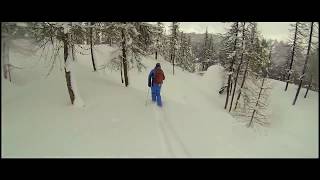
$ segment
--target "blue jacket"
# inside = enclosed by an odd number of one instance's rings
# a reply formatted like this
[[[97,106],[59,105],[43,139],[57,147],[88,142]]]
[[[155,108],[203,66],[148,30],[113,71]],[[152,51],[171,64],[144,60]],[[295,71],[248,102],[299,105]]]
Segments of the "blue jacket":
[[[155,76],[155,72],[154,74],[155,70],[156,69],[152,69],[149,74],[148,79],[148,87],[150,87],[154,84],[153,83]]]

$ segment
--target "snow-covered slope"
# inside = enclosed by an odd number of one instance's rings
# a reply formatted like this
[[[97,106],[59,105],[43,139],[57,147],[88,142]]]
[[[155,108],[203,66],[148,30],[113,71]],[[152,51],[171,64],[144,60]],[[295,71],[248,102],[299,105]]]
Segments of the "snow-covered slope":
[[[120,72],[107,69],[93,73],[89,51],[84,51],[85,55],[77,55],[78,62],[75,68],[78,88],[86,107],[78,108],[71,106],[67,91],[64,74],[58,62],[50,76],[44,78],[48,68],[45,62],[39,63],[31,68],[19,69],[12,71],[14,85],[2,80],[2,157],[318,157],[318,93],[310,91],[307,100],[300,96],[296,106],[291,106],[296,87],[290,84],[288,92],[283,91],[285,84],[274,80],[271,99],[272,117],[270,127],[256,128],[252,129],[247,127],[224,110],[225,95],[217,94],[223,83],[223,67],[215,66],[210,67],[204,76],[189,73],[176,67],[174,77],[172,73],[172,65],[161,58],[157,61],[152,56],[144,57],[141,61],[146,65],[147,69],[140,72],[133,70],[129,72],[130,86],[126,87],[121,83]],[[162,89],[163,108],[159,108],[150,102],[147,85],[147,75],[156,62],[161,63],[166,76]],[[23,54],[15,49],[11,53],[12,62],[24,67],[37,61],[40,53]],[[103,65],[111,59],[116,49],[105,45],[95,46],[96,57],[98,66]]]

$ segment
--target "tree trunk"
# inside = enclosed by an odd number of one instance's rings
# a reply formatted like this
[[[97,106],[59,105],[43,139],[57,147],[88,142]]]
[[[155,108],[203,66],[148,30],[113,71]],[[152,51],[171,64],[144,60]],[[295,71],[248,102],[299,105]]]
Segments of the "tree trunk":
[[[5,79],[9,79],[10,83],[11,82],[10,67],[10,39],[7,34],[8,33],[8,29],[2,27],[1,34],[1,40],[3,44],[2,51],[3,49],[3,54],[0,54],[4,57],[1,57],[1,61],[3,61],[4,77]]]
[[[122,73],[123,75],[122,70],[122,62],[120,62],[120,67],[121,65],[120,69],[121,77],[121,82],[124,83],[123,81],[123,77]]]
[[[173,50],[172,60],[173,68],[173,76],[174,74],[174,69],[175,61],[174,63],[175,57],[175,50]]]
[[[248,68],[249,62],[249,60],[246,65],[246,66],[243,79],[242,82],[239,93],[238,94],[235,106],[234,111],[237,107],[237,105],[240,98],[242,88],[243,88],[245,80],[246,80],[246,76]]]
[[[85,41],[85,45],[89,44],[89,42],[90,36],[89,38],[90,34],[88,37],[88,31],[91,35],[90,30],[90,28],[85,28],[85,33],[86,31],[85,35],[85,39],[84,37]],[[87,26],[87,23],[86,24]]]
[[[7,78],[9,79],[9,82],[11,82],[11,74],[10,59],[10,49],[8,44],[6,44],[6,51],[5,55],[6,59],[5,63],[6,69],[5,73]]]
[[[6,38],[3,38],[1,39],[2,43],[2,51],[1,55],[2,55],[1,59],[2,65],[4,76],[5,80],[6,79],[8,78],[7,71],[7,66],[8,62],[7,64],[8,58],[8,52],[7,52],[8,50],[6,42]]]
[[[156,49],[155,56],[156,61],[157,59],[157,53],[159,49],[159,39],[157,39]]]
[[[229,74],[228,79],[227,94],[225,104],[224,109],[226,109],[228,104],[228,100],[231,93],[230,94],[232,87],[231,80],[232,74]],[[236,25],[237,29],[236,35],[233,51],[237,50],[236,49],[237,40],[238,34],[238,21]],[[233,65],[235,60],[235,56],[234,55],[231,63],[230,70],[228,71],[233,72]]]
[[[305,62],[302,73],[302,78],[301,76],[299,86],[294,99],[293,104],[294,106],[295,104],[297,99],[302,85],[303,80],[305,76],[305,73],[309,57],[309,56],[312,40],[313,26],[313,22],[311,22],[311,27],[309,37],[309,39],[307,53]]]
[[[1,66],[4,78],[6,79],[5,70],[4,55],[4,47],[5,49],[4,45],[5,47],[4,43],[4,39],[2,36],[1,41]]]
[[[125,36],[124,29],[122,29],[122,52],[123,68],[124,72],[125,86],[127,87],[129,83],[128,81],[127,66],[126,52],[125,45],[126,47],[125,40]]]
[[[309,90],[311,86],[312,82],[312,74],[311,76],[308,87],[307,88],[304,98],[306,98]]]
[[[291,71],[293,63],[295,51],[296,43],[297,35],[298,27],[298,23],[296,23],[295,32],[293,46],[292,54],[291,55],[291,60],[289,70],[290,71]],[[285,91],[287,91],[288,86],[291,74],[289,71],[288,75],[286,84]]]
[[[65,68],[65,74],[67,85],[68,90],[71,102],[73,104],[75,99],[74,92],[72,88],[71,77],[71,72],[69,71],[67,72],[66,66]],[[63,41],[64,45],[64,60],[65,64],[66,64],[68,56],[68,47],[67,34],[63,35],[65,36]]]
[[[245,28],[245,23],[242,25],[244,26],[243,29],[242,46],[242,50],[243,48],[241,55],[240,64],[238,65],[237,72],[235,80],[234,85],[232,96],[232,98],[230,104],[229,113],[231,110],[233,101],[236,88],[238,77],[241,66],[243,61],[244,49],[243,50],[244,46],[244,36],[245,38],[244,34]]]
[[[232,80],[230,83],[230,87],[229,96],[233,95],[232,94],[232,90],[233,86]]]
[[[258,103],[259,102],[263,87],[265,79],[266,78],[263,78],[262,83],[258,97],[255,107],[257,107]],[[253,121],[254,116],[256,111],[256,110],[255,108],[252,114],[250,122],[248,126],[249,127],[250,127]]]
[[[74,45],[72,45],[72,53],[73,61],[75,61],[75,54],[74,49]]]
[[[94,28],[90,27],[90,42],[91,54],[93,67],[94,71],[96,71],[96,67],[93,53],[93,29]],[[93,25],[93,23],[90,24]]]
[[[243,52],[241,55],[241,60],[239,65],[237,69],[237,72],[235,80],[233,89],[232,96],[230,104],[229,111],[230,112],[232,107],[234,96],[237,84],[237,79],[238,81],[239,72],[242,64],[243,56]]]

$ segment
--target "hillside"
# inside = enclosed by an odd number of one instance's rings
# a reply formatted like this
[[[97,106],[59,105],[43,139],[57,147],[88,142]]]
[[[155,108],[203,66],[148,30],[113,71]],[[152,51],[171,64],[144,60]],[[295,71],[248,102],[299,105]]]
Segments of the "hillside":
[[[248,128],[223,109],[225,96],[217,94],[223,83],[223,68],[219,66],[211,66],[203,76],[187,72],[177,68],[173,77],[171,64],[161,59],[157,61],[151,56],[143,57],[142,62],[147,67],[140,72],[132,69],[129,73],[130,84],[127,88],[121,83],[120,72],[107,69],[93,73],[89,51],[82,50],[86,55],[77,54],[76,77],[77,83],[80,94],[86,105],[80,109],[71,105],[67,91],[63,69],[58,60],[50,76],[44,78],[50,67],[43,59],[39,61],[41,52],[27,41],[17,40],[15,48],[11,50],[11,59],[13,64],[24,68],[13,70],[12,74],[13,84],[2,78],[2,157],[9,157],[211,157],[218,158],[225,157],[229,158],[282,157],[313,158],[318,157],[318,93],[311,91],[306,99],[300,98],[296,106],[291,106],[292,101],[297,87],[291,84],[287,93],[283,91],[285,83],[273,80],[273,88],[271,98],[271,104],[272,114],[270,127],[262,127]],[[159,108],[151,102],[147,86],[147,77],[149,72],[154,66],[156,62],[160,62],[166,77],[162,90],[163,108]],[[115,53],[116,48],[105,45],[95,46],[96,58],[99,66],[110,62]]]

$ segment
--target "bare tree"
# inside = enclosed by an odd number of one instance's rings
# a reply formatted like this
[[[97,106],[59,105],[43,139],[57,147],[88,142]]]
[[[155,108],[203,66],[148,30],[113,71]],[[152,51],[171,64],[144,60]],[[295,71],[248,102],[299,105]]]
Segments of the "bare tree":
[[[287,75],[286,82],[285,91],[287,91],[288,85],[290,81],[290,79],[293,73],[293,64],[296,56],[300,53],[302,49],[301,48],[302,41],[305,35],[304,36],[303,31],[305,27],[304,23],[298,22],[295,23],[294,33],[294,37],[292,40],[292,49],[290,53],[290,63],[288,63],[289,66],[287,70]]]
[[[91,53],[92,63],[94,71],[96,71],[96,67],[95,62],[93,48],[93,27],[90,27],[90,47]],[[94,25],[94,22],[90,22],[90,25]]]
[[[255,106],[249,110],[253,110],[251,116],[250,120],[248,124],[248,127],[252,127],[254,122],[259,124],[263,126],[266,125],[270,124],[268,117],[268,114],[266,114],[267,110],[269,93],[268,90],[272,88],[268,85],[264,85],[267,80],[265,75],[262,79],[262,81],[257,99],[256,100]]]
[[[9,56],[10,50],[10,35],[13,24],[5,23],[1,23],[1,60],[3,71],[4,78],[9,80],[11,82],[10,64],[10,58],[9,60],[10,54]]]
[[[76,34],[71,31],[75,31],[75,29],[72,23],[46,23],[48,22],[42,23],[40,22],[35,24],[33,28],[33,34],[36,40],[40,45],[40,46],[45,47],[49,41],[55,42],[55,39],[63,43],[63,50],[64,68],[67,86],[71,102],[74,105],[78,105],[82,106],[83,104],[82,100],[76,87],[75,75],[73,72],[73,65],[74,61],[71,60],[72,52],[72,48],[74,43],[72,37],[71,39],[71,34]],[[52,56],[53,60],[52,62],[51,71],[55,62],[57,58],[61,47],[57,46],[53,52],[54,56]],[[49,72],[48,75],[51,73]]]
[[[240,70],[241,66],[243,62],[244,51],[245,47],[245,22],[243,22],[242,33],[242,51],[241,55],[240,62],[237,68],[237,71],[234,84],[232,96],[230,104],[229,113],[231,110],[232,106],[235,92],[237,83]]]
[[[122,59],[123,69],[125,82],[125,86],[127,87],[129,83],[128,80],[127,60],[126,51],[126,38],[125,33],[123,28],[121,32],[122,40]]]
[[[254,55],[256,54],[255,51],[256,51],[255,47],[255,43],[258,43],[256,42],[255,41],[256,37],[257,25],[256,23],[250,23],[248,24],[252,27],[249,27],[251,32],[251,36],[247,39],[250,39],[250,43],[245,47],[248,47],[249,45],[249,50],[245,50],[249,52],[249,57],[247,57],[245,70],[243,76],[241,85],[239,91],[236,101],[235,108],[233,109],[236,109],[241,95],[241,91],[244,85],[246,78],[246,74],[247,76],[248,69],[250,62],[250,58],[254,58],[253,59],[256,57],[250,57],[250,55]]]
[[[177,48],[177,42],[178,40],[177,33],[179,26],[177,22],[172,22],[171,30],[170,47],[170,59],[172,63],[173,67],[173,76],[174,74],[175,60]]]
[[[65,69],[65,74],[67,85],[68,90],[70,98],[72,104],[74,104],[75,96],[75,94],[73,90],[71,79],[71,71],[67,69],[67,66],[65,66],[64,71]],[[69,61],[68,63],[69,49],[68,45],[69,43],[68,38],[69,38],[67,33],[64,33],[64,34],[62,38],[63,45],[64,49],[64,60],[65,64],[70,63]]]
[[[157,25],[157,32],[155,33],[156,37],[154,38],[156,38],[155,51],[155,59],[158,59],[158,55],[160,52],[162,48],[163,43],[162,45],[163,39],[162,41],[163,37],[163,29],[164,27],[162,23],[160,22],[158,22]]]
[[[124,81],[126,88],[129,84],[129,70],[136,67],[140,72],[141,69],[146,67],[141,61],[141,56],[145,56],[149,53],[150,40],[154,35],[157,29],[155,25],[151,25],[147,23],[137,22],[113,22],[108,24],[105,31],[113,33],[112,37],[115,41],[119,48],[116,49],[114,53],[118,56],[114,58],[108,64],[112,65],[113,68],[120,69],[121,76],[124,76],[120,78],[122,82],[124,78]]]
[[[224,109],[226,109],[228,104],[229,96],[231,88],[232,90],[231,85],[231,79],[233,71],[233,67],[235,60],[236,56],[237,40],[238,38],[239,26],[237,21],[233,26],[234,28],[232,34],[233,32],[235,39],[234,37],[233,53],[234,53],[232,57],[231,65],[230,65],[228,78],[227,93]],[[231,30],[232,32],[232,29]]]
[[[294,106],[295,104],[297,99],[302,85],[302,83],[304,79],[306,71],[306,69],[308,62],[311,46],[312,40],[313,28],[314,22],[311,22],[310,27],[310,31],[309,38],[308,47],[307,51],[306,58],[303,69],[302,73],[300,77],[300,81],[295,97],[293,103]]]

